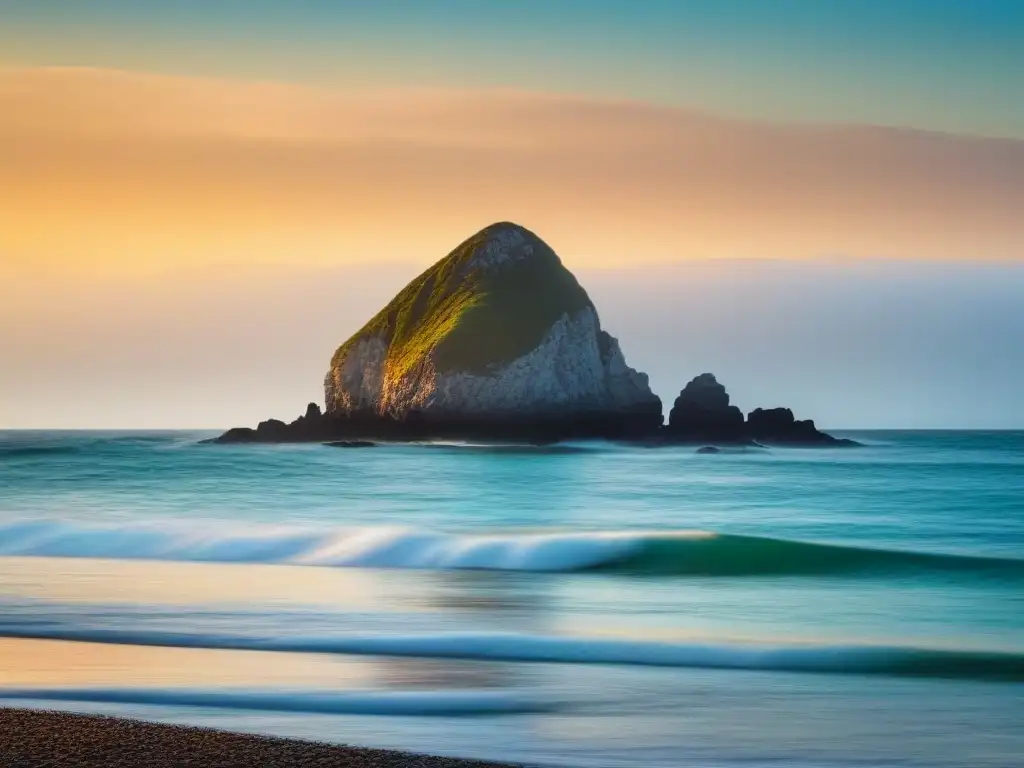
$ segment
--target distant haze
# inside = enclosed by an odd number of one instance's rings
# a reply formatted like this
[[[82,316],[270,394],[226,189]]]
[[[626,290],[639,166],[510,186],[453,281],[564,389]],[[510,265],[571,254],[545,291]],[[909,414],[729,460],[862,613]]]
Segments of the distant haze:
[[[621,340],[629,364],[647,372],[666,407],[689,378],[706,370],[718,374],[742,409],[783,404],[827,427],[1024,428],[1024,265],[834,260],[809,262],[717,260],[648,268],[574,269],[599,308],[604,326]],[[83,290],[76,283],[23,278],[0,288],[0,427],[224,427],[298,415],[308,401],[322,402],[321,381],[332,351],[419,271],[418,265],[299,268],[197,270],[161,278],[106,281]]]

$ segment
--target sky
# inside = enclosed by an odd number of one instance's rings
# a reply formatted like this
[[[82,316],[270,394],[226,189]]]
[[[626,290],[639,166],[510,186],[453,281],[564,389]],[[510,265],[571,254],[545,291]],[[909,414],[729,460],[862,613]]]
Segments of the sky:
[[[578,93],[696,107],[720,114],[780,120],[853,122],[925,128],[1024,138],[1024,105],[1018,95],[1023,67],[1024,6],[1017,0],[536,0],[294,0],[285,4],[274,0],[38,0],[0,1],[0,49],[7,60],[32,65],[83,65],[180,74],[368,86],[497,87]]]
[[[1024,53],[1024,4],[1015,0],[655,0],[329,1],[0,0],[0,416],[0,427],[217,427],[297,414],[317,392],[330,353],[406,281],[482,226],[497,220],[517,220],[545,238],[588,288],[632,365],[650,372],[657,392],[668,401],[696,373],[715,369],[747,407],[781,403],[833,427],[1024,427],[1024,369],[1013,349],[1024,334]]]

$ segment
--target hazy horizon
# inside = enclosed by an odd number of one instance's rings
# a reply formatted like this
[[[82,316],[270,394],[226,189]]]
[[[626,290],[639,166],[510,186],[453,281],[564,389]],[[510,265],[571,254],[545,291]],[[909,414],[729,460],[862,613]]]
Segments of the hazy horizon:
[[[1024,428],[1024,362],[1018,352],[1024,317],[1024,263],[971,264],[838,259],[811,262],[774,260],[712,260],[632,268],[579,268],[566,259],[599,309],[603,326],[620,339],[629,364],[648,373],[666,411],[687,380],[707,370],[717,374],[741,408],[785,406],[827,428]],[[0,312],[0,354],[20,376],[4,380],[0,428],[228,428],[272,417],[290,421],[311,401],[323,404],[322,380],[332,351],[421,270],[417,264],[323,268],[197,269],[171,277],[136,277],[81,290],[80,284],[25,280],[5,296]]]

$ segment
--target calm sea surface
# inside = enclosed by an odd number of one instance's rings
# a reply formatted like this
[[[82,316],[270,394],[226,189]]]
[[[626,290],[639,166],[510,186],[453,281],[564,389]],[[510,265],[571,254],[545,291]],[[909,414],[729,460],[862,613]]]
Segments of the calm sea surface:
[[[881,432],[844,434],[866,443],[863,448],[749,450],[697,456],[691,448],[639,449],[592,443],[539,448],[439,444],[343,449],[320,446],[217,446],[198,443],[208,433],[0,432],[0,704],[93,711],[348,743],[557,766],[859,766],[1018,768],[1024,761],[1024,436],[1021,432]]]

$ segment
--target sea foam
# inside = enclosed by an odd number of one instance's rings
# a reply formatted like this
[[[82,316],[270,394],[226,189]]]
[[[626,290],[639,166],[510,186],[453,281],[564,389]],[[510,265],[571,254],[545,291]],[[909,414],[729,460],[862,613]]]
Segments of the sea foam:
[[[169,689],[140,688],[70,687],[10,688],[0,687],[0,701],[77,702],[180,706],[338,714],[446,716],[541,712],[553,709],[555,705],[539,697],[525,693],[502,690],[404,691],[351,691],[347,692],[230,690],[173,688]]]
[[[1024,560],[881,549],[699,531],[621,531],[450,533],[394,527],[351,528],[331,530],[266,525],[210,523],[201,525],[194,521],[124,522],[113,524],[85,524],[46,519],[0,523],[0,556],[35,556],[236,563],[294,564],[312,566],[449,570],[470,569],[506,571],[566,572],[599,570],[629,574],[712,576],[805,575],[909,570],[956,571],[1024,578]]]

